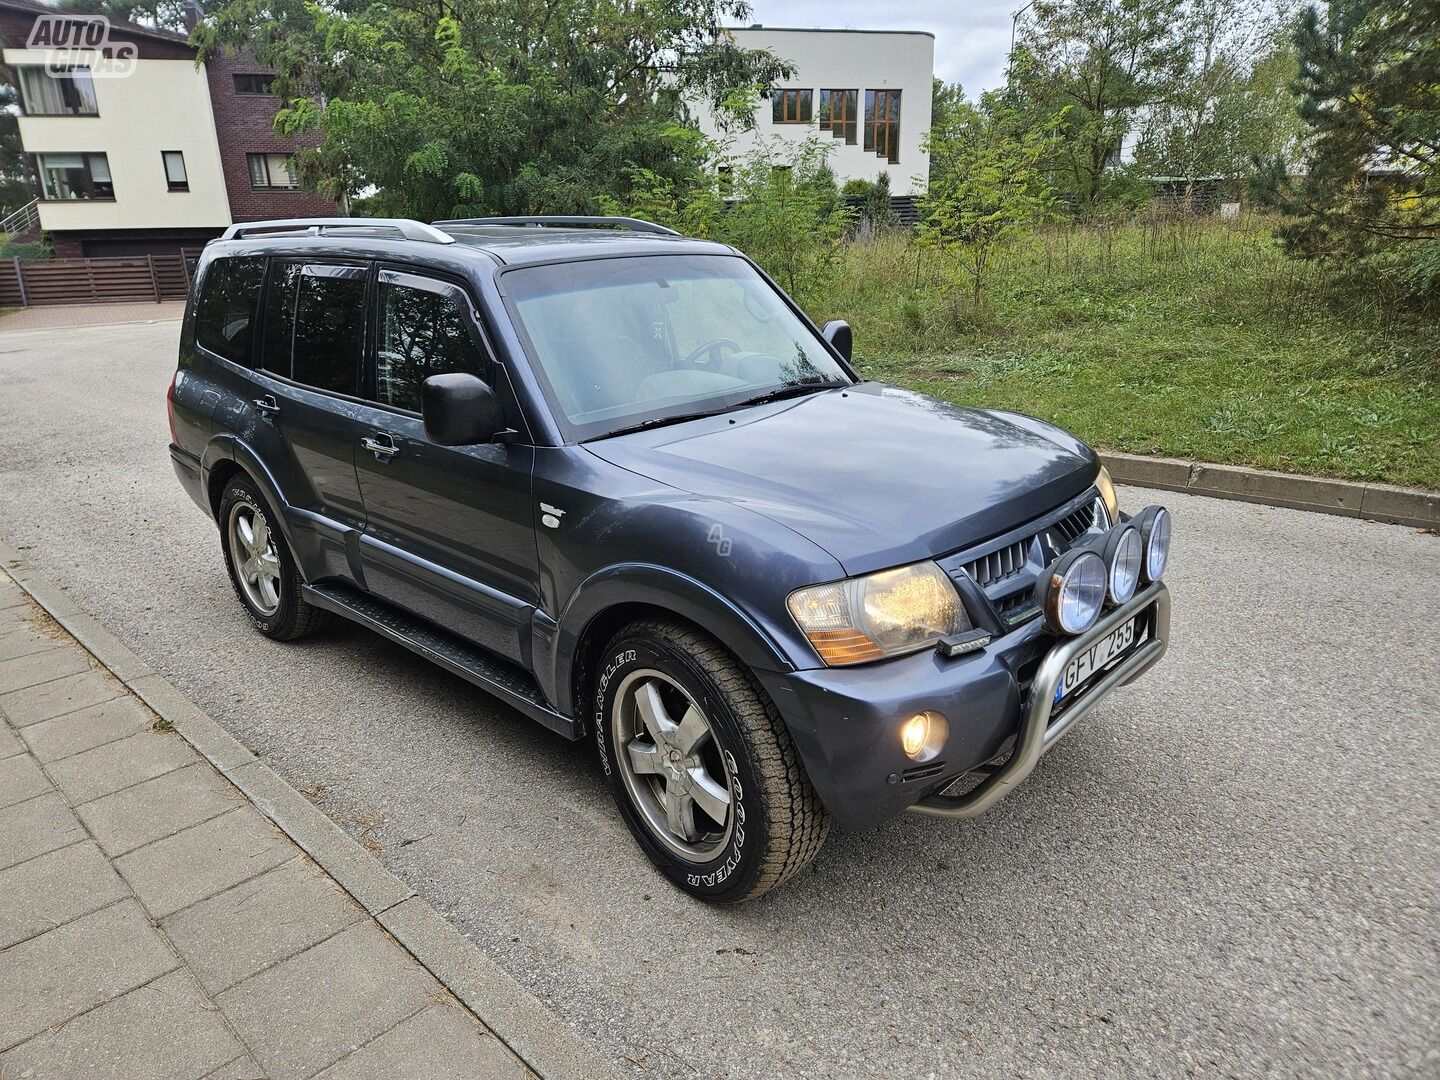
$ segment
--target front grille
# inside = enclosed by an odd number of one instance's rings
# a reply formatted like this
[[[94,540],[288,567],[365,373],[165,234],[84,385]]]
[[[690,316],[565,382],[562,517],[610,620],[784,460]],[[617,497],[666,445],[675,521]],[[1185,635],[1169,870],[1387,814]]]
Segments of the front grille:
[[[1058,531],[1068,542],[1072,543],[1080,536],[1091,529],[1095,522],[1096,510],[1095,502],[1091,501],[1056,522],[1052,527]]]
[[[1018,573],[1024,566],[1029,541],[1018,541],[965,564],[963,569],[970,577],[983,587],[1002,581]]]
[[[1098,515],[1098,497],[1092,488],[1087,494],[1058,507],[1029,525],[1000,536],[981,547],[962,552],[939,562],[952,576],[964,575],[979,586],[1003,627],[1013,629],[1028,622],[1040,613],[1033,597],[1033,585],[1050,563],[1104,522]]]

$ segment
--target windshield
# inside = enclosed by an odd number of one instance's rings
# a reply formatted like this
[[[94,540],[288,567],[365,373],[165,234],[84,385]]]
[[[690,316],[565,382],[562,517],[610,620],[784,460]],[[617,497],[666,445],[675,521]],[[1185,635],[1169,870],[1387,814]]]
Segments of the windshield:
[[[505,273],[502,283],[517,325],[571,439],[585,440],[655,422],[723,411],[767,395],[797,387],[849,384],[852,380],[811,329],[745,260],[730,255],[680,255],[602,259],[523,268]]]

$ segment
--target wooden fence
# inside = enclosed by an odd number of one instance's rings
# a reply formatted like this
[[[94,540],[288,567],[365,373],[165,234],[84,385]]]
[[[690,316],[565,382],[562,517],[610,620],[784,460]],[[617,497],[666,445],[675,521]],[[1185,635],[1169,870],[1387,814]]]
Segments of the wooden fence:
[[[173,254],[107,258],[73,259],[38,262],[15,259],[0,262],[0,306],[7,307],[118,302],[185,300],[188,294],[198,250],[192,249]]]

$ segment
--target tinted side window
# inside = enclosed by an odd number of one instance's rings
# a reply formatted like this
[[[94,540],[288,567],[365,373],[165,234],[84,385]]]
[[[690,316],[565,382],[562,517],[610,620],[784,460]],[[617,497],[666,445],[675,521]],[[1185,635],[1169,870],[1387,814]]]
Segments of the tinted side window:
[[[275,263],[272,267],[266,293],[261,365],[264,369],[287,378],[291,377],[295,310],[302,265],[297,263]]]
[[[207,350],[234,362],[246,364],[250,363],[251,343],[264,268],[263,258],[227,258],[213,261],[207,270],[197,308],[196,332],[198,345]]]
[[[376,366],[376,399],[384,404],[417,412],[421,410],[421,386],[428,376],[454,372],[472,373],[490,382],[490,362],[473,337],[462,304],[462,294],[456,288],[409,275],[385,271],[380,276],[380,322]]]
[[[269,370],[313,387],[356,396],[359,389],[359,368],[364,332],[366,271],[358,267],[284,263],[274,266],[267,295],[264,346],[264,366]]]

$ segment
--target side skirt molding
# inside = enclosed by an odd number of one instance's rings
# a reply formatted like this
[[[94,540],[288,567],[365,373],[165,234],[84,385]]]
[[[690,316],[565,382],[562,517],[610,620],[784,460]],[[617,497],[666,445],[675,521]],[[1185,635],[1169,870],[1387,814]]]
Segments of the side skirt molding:
[[[561,714],[549,705],[535,679],[519,667],[391,605],[343,584],[326,582],[316,585],[305,585],[302,592],[309,603],[360,624],[448,670],[487,692],[558,734],[572,740],[580,738],[575,721]]]

